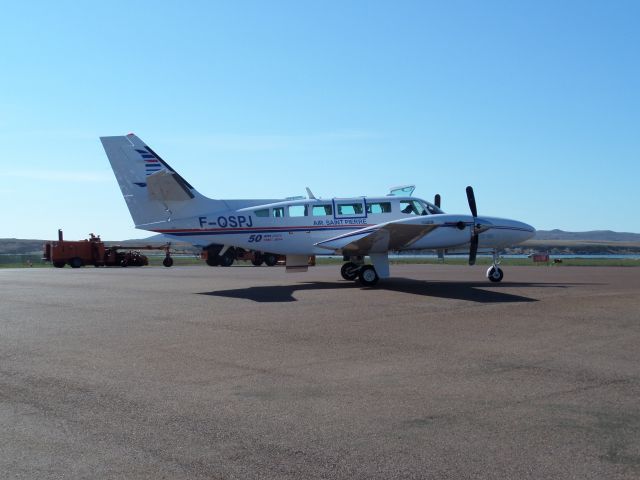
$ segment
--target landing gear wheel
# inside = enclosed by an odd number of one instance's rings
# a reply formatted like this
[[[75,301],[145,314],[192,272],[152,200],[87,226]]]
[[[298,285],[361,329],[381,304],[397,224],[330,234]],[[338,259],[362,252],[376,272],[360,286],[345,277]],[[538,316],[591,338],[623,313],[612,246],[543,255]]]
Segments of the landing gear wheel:
[[[496,266],[492,266],[487,270],[486,274],[487,278],[492,282],[496,283],[502,281],[504,274],[501,268]]]
[[[342,278],[349,281],[353,281],[357,279],[359,274],[360,267],[356,264],[352,262],[346,262],[341,268],[341,274]]]
[[[235,258],[235,251],[233,248],[229,248],[222,256],[219,256],[220,262],[220,266],[227,267],[231,266],[234,262]]]
[[[173,259],[170,257],[165,257],[163,261],[163,266],[167,267],[171,267],[173,264]]]
[[[82,267],[83,263],[81,259],[78,257],[74,257],[69,260],[69,265],[73,268],[78,268]]]
[[[263,258],[264,258],[264,263],[268,266],[275,266],[277,263],[277,258],[276,254],[266,253]]]
[[[253,258],[251,261],[251,263],[255,266],[260,266],[263,262],[263,258],[262,254],[258,253],[255,253]]]
[[[360,283],[364,286],[373,286],[378,282],[379,278],[375,269],[372,265],[365,265],[360,268],[359,273],[359,277]]]
[[[212,266],[220,266],[220,258],[218,254],[222,250],[222,245],[213,244],[206,248],[206,261],[207,265]]]

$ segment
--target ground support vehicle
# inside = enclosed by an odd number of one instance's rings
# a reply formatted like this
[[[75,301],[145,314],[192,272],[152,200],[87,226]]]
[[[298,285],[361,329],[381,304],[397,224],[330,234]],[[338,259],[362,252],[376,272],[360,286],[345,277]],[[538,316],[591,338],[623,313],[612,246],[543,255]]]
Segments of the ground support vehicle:
[[[106,246],[97,235],[91,234],[87,240],[75,241],[64,240],[62,230],[58,230],[58,240],[44,243],[43,260],[51,262],[56,268],[62,268],[68,265],[74,268],[90,265],[97,267],[110,266],[143,266],[148,265],[148,257],[140,252],[140,250],[164,250],[165,254],[163,265],[168,268],[173,265],[170,250],[170,243],[161,248],[149,245],[143,246],[136,246],[118,245]]]

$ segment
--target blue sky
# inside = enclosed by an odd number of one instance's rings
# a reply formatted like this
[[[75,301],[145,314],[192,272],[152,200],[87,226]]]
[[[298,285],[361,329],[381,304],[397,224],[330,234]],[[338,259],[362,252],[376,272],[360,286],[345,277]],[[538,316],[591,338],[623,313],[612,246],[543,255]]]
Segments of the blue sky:
[[[428,199],[440,192],[446,212],[467,213],[465,185],[474,185],[480,213],[524,220],[540,229],[640,231],[640,61],[640,1],[473,1],[173,2],[9,2],[0,7],[0,198],[3,214],[0,237],[53,238],[61,227],[69,238],[83,238],[92,231],[107,239],[143,238],[149,234],[135,229],[97,137],[135,132],[202,193],[215,198],[277,198],[303,194],[307,185],[320,197],[381,194],[396,184],[416,183],[416,195]]]

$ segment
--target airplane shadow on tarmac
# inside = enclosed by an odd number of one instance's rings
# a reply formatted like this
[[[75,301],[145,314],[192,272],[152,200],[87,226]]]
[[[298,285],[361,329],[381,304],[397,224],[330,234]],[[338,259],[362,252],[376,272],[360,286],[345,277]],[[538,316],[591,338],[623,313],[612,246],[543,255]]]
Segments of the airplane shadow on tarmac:
[[[251,300],[255,302],[267,303],[276,302],[292,302],[297,300],[294,296],[294,292],[309,290],[335,290],[346,289],[369,290],[383,290],[439,298],[463,300],[481,303],[499,303],[534,302],[539,300],[519,295],[490,290],[495,287],[514,289],[530,287],[543,288],[569,288],[569,284],[519,283],[508,283],[492,284],[488,282],[459,282],[425,281],[397,277],[382,281],[375,287],[371,288],[363,287],[357,282],[306,282],[287,285],[258,286],[239,289],[204,292],[199,294],[204,295]]]

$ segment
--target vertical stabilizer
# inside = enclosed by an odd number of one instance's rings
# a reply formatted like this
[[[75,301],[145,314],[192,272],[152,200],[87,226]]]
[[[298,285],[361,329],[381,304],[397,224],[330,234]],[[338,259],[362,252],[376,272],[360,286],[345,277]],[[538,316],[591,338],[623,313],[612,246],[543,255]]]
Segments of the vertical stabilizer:
[[[132,133],[126,136],[101,137],[100,138],[130,212],[136,227],[147,229],[151,226],[176,219],[193,216],[203,211],[214,211],[226,208],[225,202],[208,199],[200,194],[158,155],[140,139]]]

